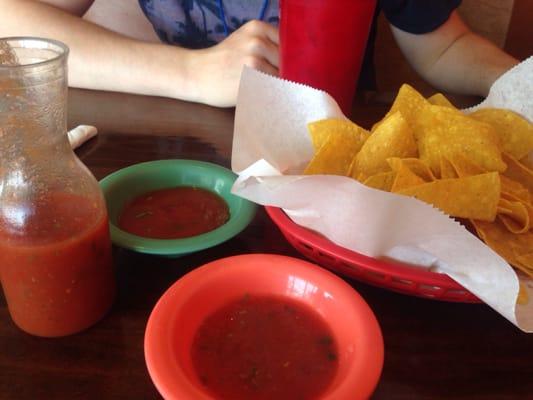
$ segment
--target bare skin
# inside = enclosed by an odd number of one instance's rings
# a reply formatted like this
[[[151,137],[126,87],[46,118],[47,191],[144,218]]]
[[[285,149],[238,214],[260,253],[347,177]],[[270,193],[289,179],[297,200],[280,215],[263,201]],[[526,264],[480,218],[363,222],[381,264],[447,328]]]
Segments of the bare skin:
[[[274,27],[259,21],[251,21],[236,31],[221,43],[208,49],[190,50],[159,43],[150,43],[134,40],[110,31],[82,19],[82,15],[92,4],[94,0],[50,0],[44,1],[12,0],[0,0],[0,36],[30,36],[51,37],[66,43],[70,47],[69,66],[69,82],[71,86],[85,88],[125,92],[176,98],[223,107],[235,104],[242,65],[246,65],[277,76],[278,60],[278,32]]]
[[[486,96],[493,82],[506,71],[519,62],[489,41],[474,33],[465,24],[455,10],[446,22],[434,31],[426,34],[418,35],[411,34],[391,26],[393,34],[402,52],[413,67],[421,76],[435,87],[441,90],[454,93]]]
[[[191,50],[159,43],[150,43],[129,38],[105,29],[80,18],[92,4],[94,0],[0,0],[0,36],[20,36],[25,35],[51,37],[66,42],[70,49],[69,68],[69,82],[71,86],[84,88],[126,92],[175,98],[223,107],[235,105],[242,66],[247,65],[273,75],[278,75],[279,57],[279,38],[277,29],[261,21],[250,21],[217,45],[207,49]],[[424,79],[440,90],[485,96],[494,80],[518,62],[497,47],[469,30],[454,11],[449,20],[433,32],[421,35],[410,34],[393,27],[394,36],[407,59]]]

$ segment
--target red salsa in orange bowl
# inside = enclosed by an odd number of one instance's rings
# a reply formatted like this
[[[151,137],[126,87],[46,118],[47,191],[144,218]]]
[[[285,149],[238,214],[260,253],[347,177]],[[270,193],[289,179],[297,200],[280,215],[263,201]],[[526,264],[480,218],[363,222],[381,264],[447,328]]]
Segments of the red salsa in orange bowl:
[[[372,311],[354,289],[334,274],[306,261],[281,255],[249,254],[221,259],[207,264],[188,273],[169,288],[156,305],[148,321],[145,337],[145,358],[151,378],[164,399],[227,400],[291,400],[295,399],[308,400],[366,399],[371,395],[378,381],[383,363],[383,342],[380,328]]]
[[[174,257],[205,249],[221,243],[240,233],[252,220],[256,211],[256,205],[231,193],[231,188],[236,178],[235,173],[219,165],[201,161],[172,159],[174,160],[161,160],[136,164],[112,173],[100,181],[109,213],[111,240],[118,246],[145,253]]]

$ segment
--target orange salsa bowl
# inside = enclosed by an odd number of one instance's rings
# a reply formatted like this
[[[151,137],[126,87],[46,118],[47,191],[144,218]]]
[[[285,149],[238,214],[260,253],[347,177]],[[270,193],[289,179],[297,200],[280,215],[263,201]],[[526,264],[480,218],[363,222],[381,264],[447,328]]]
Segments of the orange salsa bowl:
[[[220,397],[214,395],[208,382],[199,374],[194,362],[194,351],[195,337],[205,322],[221,308],[241,298],[260,298],[270,296],[306,308],[320,318],[328,327],[332,337],[327,341],[336,343],[336,351],[334,358],[338,365],[328,384],[319,394],[322,400],[345,399],[365,399],[371,395],[381,374],[384,348],[381,331],[373,312],[359,294],[343,280],[330,272],[306,261],[280,255],[250,254],[224,258],[205,265],[187,274],[170,287],[157,303],[148,321],[145,337],[145,357],[149,373],[156,387],[165,399],[185,399],[208,400]],[[285,366],[290,368],[298,363],[286,362]],[[249,350],[236,352],[236,358],[239,352],[249,354]],[[259,392],[254,398],[263,398]],[[272,322],[267,325],[271,328],[276,324]],[[254,370],[261,371],[261,364]],[[299,366],[304,369],[313,365]],[[305,385],[312,385],[309,379]],[[276,349],[268,349],[269,354]]]

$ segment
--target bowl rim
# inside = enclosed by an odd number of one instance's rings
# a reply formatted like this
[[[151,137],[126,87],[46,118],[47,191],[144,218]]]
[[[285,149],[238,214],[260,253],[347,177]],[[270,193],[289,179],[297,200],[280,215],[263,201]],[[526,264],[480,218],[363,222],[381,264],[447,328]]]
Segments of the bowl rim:
[[[223,225],[211,231],[195,236],[177,239],[160,239],[143,237],[126,232],[109,220],[110,232],[112,242],[118,246],[139,252],[148,254],[168,256],[187,254],[212,247],[224,242],[235,236],[247,227],[256,214],[258,208],[256,204],[244,198],[234,195],[240,203],[239,212],[235,214],[230,214],[230,219]],[[152,168],[176,166],[181,168],[186,166],[206,169],[227,180],[235,181],[237,175],[230,170],[220,165],[205,161],[186,159],[163,159],[138,163],[117,170],[102,178],[99,182],[105,197],[108,189],[119,182],[125,177],[133,175],[138,171],[147,167]]]
[[[266,213],[295,249],[308,258],[346,277],[404,294],[433,300],[470,303],[481,303],[478,298],[446,274],[425,269],[412,265],[389,259],[374,258],[341,246],[303,226],[297,224],[288,216],[282,208],[274,206],[264,206]],[[311,249],[328,256],[333,260],[329,262],[325,259],[319,260],[304,253],[292,243],[291,239],[303,243]],[[362,272],[348,268],[341,268],[340,263],[347,265],[356,265]],[[420,286],[426,286],[439,289],[428,292],[421,289]],[[402,282],[410,282],[413,284],[406,284]],[[393,284],[398,281],[398,285]]]
[[[211,284],[218,281],[220,275],[227,274],[234,275],[243,273],[243,269],[248,269],[248,276],[260,270],[265,263],[287,271],[287,275],[298,274],[311,280],[317,279],[321,280],[326,279],[329,285],[335,285],[337,295],[354,310],[353,318],[356,322],[353,327],[353,335],[357,343],[359,359],[349,371],[358,373],[348,373],[346,379],[324,394],[321,400],[335,400],[341,398],[368,398],[375,389],[382,372],[384,357],[384,346],[382,332],[375,315],[370,307],[358,292],[339,276],[317,265],[298,258],[275,254],[252,253],[221,258],[203,265],[186,274],[169,287],[159,299],[150,314],[146,327],[144,341],[144,350],[145,362],[152,381],[162,396],[167,400],[191,398],[198,400],[215,400],[212,396],[199,388],[188,379],[176,360],[168,350],[169,343],[175,338],[172,334],[177,312],[196,291],[203,281],[208,280]],[[367,374],[363,383],[358,374]],[[336,329],[334,324],[329,325],[335,335]],[[359,391],[358,396],[353,396]]]

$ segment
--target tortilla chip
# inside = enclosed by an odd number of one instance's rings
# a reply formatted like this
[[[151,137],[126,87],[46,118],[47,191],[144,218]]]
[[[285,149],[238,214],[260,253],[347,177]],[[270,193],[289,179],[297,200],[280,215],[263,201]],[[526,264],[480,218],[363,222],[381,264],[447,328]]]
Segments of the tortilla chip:
[[[495,171],[501,172],[507,167],[502,160],[497,138],[491,126],[487,124],[465,116],[458,112],[449,108],[439,106],[429,105],[422,110],[417,116],[417,121],[413,128],[421,160],[425,161],[436,175],[440,177],[440,160],[443,156],[452,162],[456,158],[464,154],[475,164],[490,172]]]
[[[371,134],[349,121],[341,119],[327,119],[310,123],[308,127],[316,154],[305,170],[304,174],[330,174],[350,176],[370,187],[417,198],[438,208],[450,216],[471,220],[480,238],[516,268],[521,270],[533,277],[533,126],[517,114],[506,110],[487,109],[479,110],[468,116],[456,108],[440,92],[426,99],[409,85],[403,85],[386,117],[374,125]],[[522,290],[519,301],[524,301]]]
[[[527,206],[527,205],[519,201],[512,201],[501,197],[498,204],[498,216],[509,231],[516,234],[526,233],[531,227],[530,211]]]
[[[503,159],[507,165],[507,169],[502,173],[507,177],[522,184],[531,193],[533,193],[533,170],[528,168],[517,160],[512,156],[506,153],[502,153]]]
[[[447,158],[443,157],[441,157],[440,162],[440,178],[443,179],[451,179],[458,178],[459,176],[455,169],[453,165]]]
[[[408,84],[403,84],[400,88],[396,97],[390,109],[383,119],[377,123],[371,128],[373,133],[388,117],[397,112],[401,113],[402,117],[406,120],[408,124],[412,126],[416,120],[416,115],[425,107],[430,104],[421,94]]]
[[[456,154],[452,159],[448,159],[453,166],[456,172],[459,177],[465,177],[469,176],[482,174],[488,172],[490,172],[481,167],[464,155],[462,154]]]
[[[354,159],[351,175],[355,178],[365,179],[366,177],[390,170],[387,159],[393,157],[405,158],[417,156],[417,146],[411,129],[399,112],[392,114],[383,121],[380,125],[370,136]]]
[[[525,118],[514,112],[506,109],[490,108],[483,108],[471,113],[470,117],[487,123],[493,126],[501,141],[503,150],[511,155],[516,159],[520,159],[528,155],[533,149],[533,124],[529,123]]]
[[[528,304],[529,302],[529,298],[528,293],[523,283],[521,282],[519,282],[519,292],[517,298],[517,304],[524,305]]]
[[[414,173],[424,180],[425,182],[429,182],[433,181],[437,179],[434,175],[430,168],[424,162],[417,158],[403,158],[402,161],[403,165],[404,165]]]
[[[365,132],[368,137],[369,132],[348,120],[329,118],[331,119],[325,119],[312,122],[307,125],[312,141],[315,152],[321,148],[331,134],[352,134],[358,136]]]
[[[454,109],[456,109],[456,108],[444,95],[440,93],[436,93],[427,99],[428,102],[433,105],[437,105]]]
[[[520,159],[519,162],[525,166],[527,168],[533,170],[533,152],[527,156]]]
[[[530,253],[525,253],[516,255],[517,262],[518,264],[518,268],[520,269],[527,274],[531,276],[533,275],[533,252],[528,252]]]
[[[411,170],[408,165],[404,163],[402,159],[398,158],[390,158],[387,160],[392,170],[395,174],[395,178],[390,191],[393,192],[397,192],[411,187],[420,185],[426,183],[423,179],[413,172]]]
[[[533,259],[531,249],[533,249],[533,232],[529,231],[522,234],[514,234],[507,229],[500,220],[496,220],[494,223],[472,220],[474,226],[479,237],[490,247],[497,253],[506,260],[514,267],[521,270],[528,275],[533,278]]]
[[[502,196],[510,200],[517,200],[522,201],[526,203],[531,203],[532,201],[530,192],[521,184],[509,178],[504,175],[500,175]]]
[[[354,158],[369,135],[364,129],[360,128],[356,130],[340,128],[329,135],[324,143],[316,153],[305,169],[304,174],[308,175],[315,174],[327,174],[349,176],[350,167]]]
[[[518,222],[513,218],[502,213],[499,213],[497,217],[501,221],[508,231],[514,234],[522,234],[528,232],[530,227],[529,220],[525,223]]]
[[[411,196],[433,205],[449,215],[456,217],[478,219],[484,221],[494,221],[497,213],[497,208],[500,195],[500,183],[499,174],[495,172],[491,172],[485,174],[462,178],[454,179],[447,179],[439,180],[399,191],[398,193],[404,195]]]
[[[504,199],[513,202],[519,202],[523,204],[526,208],[530,214],[533,210],[533,204],[530,198],[521,198],[516,196],[512,193],[508,192],[503,192],[502,190],[501,195],[501,199]],[[500,179],[505,177],[501,175],[500,175]],[[532,220],[533,222],[533,217]]]
[[[363,183],[367,186],[371,187],[375,189],[386,191],[390,192],[395,178],[395,173],[391,171],[387,171],[389,172],[384,172],[373,175],[367,178]]]

